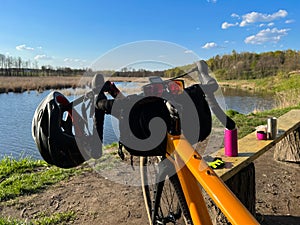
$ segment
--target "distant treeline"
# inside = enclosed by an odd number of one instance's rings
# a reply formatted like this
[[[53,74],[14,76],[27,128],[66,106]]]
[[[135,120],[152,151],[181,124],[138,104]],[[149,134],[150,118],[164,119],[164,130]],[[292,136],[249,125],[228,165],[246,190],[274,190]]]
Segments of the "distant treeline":
[[[238,53],[233,50],[231,54],[221,55],[223,56],[218,55],[212,58],[207,61],[210,68],[214,73],[218,79],[228,80],[233,79],[251,79],[262,78],[276,75],[281,74],[286,76],[292,71],[300,71],[300,51],[287,50],[285,51],[280,51],[260,53],[261,54],[246,52]]]
[[[128,70],[125,68],[124,68],[120,71],[115,71],[112,76],[117,77],[141,77],[158,76],[163,76],[163,71],[150,71],[142,69],[138,70]]]
[[[234,49],[231,54],[219,55],[209,59],[207,62],[210,68],[217,78],[222,80],[241,79],[252,79],[268,77],[280,74],[287,75],[292,71],[300,71],[300,51],[289,50],[281,51],[258,53],[243,52],[238,54]],[[67,67],[63,67],[53,68],[51,65],[38,67],[37,61],[23,60],[19,57],[10,57],[0,54],[0,76],[65,76],[90,74],[91,76],[97,72],[82,68],[84,69],[74,69]],[[153,76],[174,77],[182,74],[195,65],[185,65],[187,66],[177,67],[163,71],[150,71],[143,69],[136,70],[131,68],[124,68],[119,71],[101,71],[106,75],[121,77],[146,77]]]
[[[112,76],[121,77],[148,77],[152,76],[169,77],[174,77],[180,75],[184,73],[184,70],[178,67],[176,67],[174,68],[162,71],[151,71],[142,69],[136,70],[130,70],[126,68],[121,69],[121,71],[115,71]]]
[[[234,49],[231,54],[219,55],[216,56],[207,60],[209,67],[218,79],[222,80],[241,79],[252,79],[261,78],[278,75],[288,76],[289,73],[293,71],[300,71],[300,51],[289,50],[281,51],[258,53],[253,53],[247,52],[237,53]],[[196,65],[189,64],[181,67],[177,67],[163,71],[153,71],[139,70],[137,71],[124,68],[119,72],[114,72],[114,76],[131,77],[142,77],[155,76],[174,77],[183,74]]]
[[[85,69],[74,69],[67,67],[60,67],[54,68],[50,65],[44,66],[39,67],[37,62],[36,61],[26,60],[21,59],[21,57],[16,57],[6,56],[2,54],[0,54],[0,76],[64,76],[77,75],[81,75],[87,70]]]

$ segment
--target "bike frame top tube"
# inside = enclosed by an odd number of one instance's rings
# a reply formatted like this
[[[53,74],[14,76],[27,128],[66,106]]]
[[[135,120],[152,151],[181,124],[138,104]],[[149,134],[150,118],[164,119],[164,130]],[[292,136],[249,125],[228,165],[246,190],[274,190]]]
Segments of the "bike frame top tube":
[[[250,225],[259,224],[253,216],[238,199],[225,184],[207,164],[198,152],[194,150],[190,143],[185,139],[183,135],[178,136],[168,135],[167,155],[173,155],[175,160],[172,160],[175,165],[181,185],[187,201],[194,224],[209,225],[211,224],[209,217],[203,209],[197,209],[203,205],[203,198],[200,192],[191,186],[197,186],[197,180],[219,208],[233,225],[238,225],[245,224]],[[199,210],[203,210],[200,213]],[[193,184],[188,184],[190,182]],[[201,213],[201,215],[197,214]]]

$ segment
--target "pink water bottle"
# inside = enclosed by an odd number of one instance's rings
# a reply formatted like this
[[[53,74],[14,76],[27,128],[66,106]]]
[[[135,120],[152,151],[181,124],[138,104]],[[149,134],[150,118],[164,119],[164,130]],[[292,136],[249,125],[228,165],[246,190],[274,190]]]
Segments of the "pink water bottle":
[[[237,134],[237,129],[230,130],[226,128],[225,127],[224,135],[224,139],[225,155],[230,157],[234,157],[238,156],[238,151]]]

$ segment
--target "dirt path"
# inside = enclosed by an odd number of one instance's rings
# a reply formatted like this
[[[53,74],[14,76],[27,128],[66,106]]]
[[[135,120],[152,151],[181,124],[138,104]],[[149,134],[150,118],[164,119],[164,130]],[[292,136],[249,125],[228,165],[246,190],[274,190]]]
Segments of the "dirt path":
[[[82,174],[62,182],[40,193],[20,198],[11,202],[4,202],[0,203],[0,212],[1,216],[10,216],[14,218],[32,219],[38,214],[43,212],[49,215],[58,212],[74,211],[76,214],[76,220],[70,224],[90,225],[103,224],[113,225],[117,224],[121,225],[126,224],[131,225],[147,224],[147,220],[142,195],[141,188],[136,186],[129,186],[114,182],[107,179],[95,172],[85,172]],[[299,208],[300,202],[299,174],[300,170],[299,164],[290,164],[275,162],[273,159],[273,151],[269,151],[261,157],[255,162],[256,171],[257,205],[258,218],[262,224],[269,225],[300,225],[300,212]]]
[[[300,176],[299,178],[300,170],[300,164],[279,162],[273,159],[274,150],[270,150],[258,159],[255,161],[256,177],[256,205],[257,211],[261,216],[262,224],[271,225],[300,225]]]

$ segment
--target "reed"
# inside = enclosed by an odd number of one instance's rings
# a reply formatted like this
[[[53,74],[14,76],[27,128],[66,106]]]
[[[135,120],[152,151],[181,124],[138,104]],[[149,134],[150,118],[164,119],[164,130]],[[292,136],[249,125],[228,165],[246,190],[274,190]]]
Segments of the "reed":
[[[296,88],[298,89],[292,89],[284,91],[282,91],[275,93],[275,107],[280,109],[288,107],[295,106],[300,104],[300,97],[299,99],[300,93],[300,88]]]
[[[91,87],[92,76],[54,76],[32,77],[12,77],[0,76],[0,93],[6,93],[10,92],[21,93],[27,91],[36,90],[40,92],[51,89],[57,89],[78,88],[83,88],[87,86]],[[104,80],[110,80],[114,82],[131,82],[144,83],[148,81],[148,78],[142,77],[140,78],[136,77],[109,77]],[[137,89],[137,91],[140,91],[140,85]]]
[[[12,92],[21,93],[27,91],[33,90],[42,91],[50,89],[57,89],[70,88],[81,87],[85,85],[89,85],[90,83],[91,78],[84,78],[80,76],[65,77],[57,76],[50,76],[48,77],[0,77],[0,93],[5,93]]]

